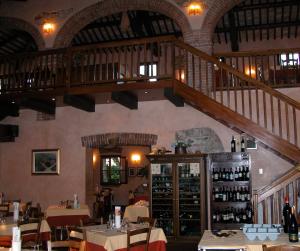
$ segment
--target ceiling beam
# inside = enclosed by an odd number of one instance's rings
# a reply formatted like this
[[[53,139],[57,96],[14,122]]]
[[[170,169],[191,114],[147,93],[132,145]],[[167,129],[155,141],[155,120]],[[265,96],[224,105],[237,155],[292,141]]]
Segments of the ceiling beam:
[[[174,92],[173,88],[164,88],[164,96],[172,103],[177,107],[184,107],[184,99],[180,96],[174,94]]]
[[[18,117],[19,115],[19,105],[15,104],[4,103],[0,103],[0,120],[1,120],[8,116]]]
[[[24,98],[23,100],[22,98],[21,105],[23,106],[39,112],[41,112],[49,114],[55,114],[55,109],[56,107],[55,102],[51,101],[44,100],[35,98]]]
[[[65,104],[69,105],[87,112],[95,112],[95,100],[85,95],[64,95],[63,100]]]
[[[137,96],[131,93],[132,92],[124,91],[121,91],[117,92],[112,92],[111,97],[111,99],[120,104],[130,109],[138,109],[138,100]]]
[[[228,12],[229,24],[229,32],[231,44],[232,51],[235,52],[239,51],[238,36],[238,32],[235,21],[235,14],[232,10]]]
[[[252,3],[249,5],[242,5],[236,6],[232,9],[235,11],[246,10],[256,9],[269,8],[273,8],[285,6],[290,5],[299,5],[299,0],[290,0],[290,1],[272,2],[260,3],[256,4]]]
[[[15,137],[18,137],[19,133],[19,127],[18,125],[0,124],[0,142],[13,142],[15,141]]]

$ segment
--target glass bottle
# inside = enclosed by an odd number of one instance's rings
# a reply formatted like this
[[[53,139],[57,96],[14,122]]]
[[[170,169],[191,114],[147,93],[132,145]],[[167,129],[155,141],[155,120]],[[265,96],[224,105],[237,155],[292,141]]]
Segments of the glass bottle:
[[[234,138],[234,136],[232,136],[231,145],[231,152],[236,152],[236,142]]]
[[[287,233],[288,233],[289,229],[290,221],[291,208],[289,204],[289,199],[287,195],[285,198],[285,204],[283,210],[283,222],[284,232]]]
[[[245,152],[246,149],[244,137],[242,137],[241,144],[241,152]]]
[[[298,226],[295,215],[295,206],[293,206],[291,212],[290,222],[289,229],[289,241],[292,242],[298,242]]]

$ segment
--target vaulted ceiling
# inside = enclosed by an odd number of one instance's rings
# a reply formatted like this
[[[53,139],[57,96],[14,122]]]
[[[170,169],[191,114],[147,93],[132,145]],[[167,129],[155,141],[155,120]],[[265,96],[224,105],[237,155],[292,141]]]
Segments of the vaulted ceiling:
[[[215,29],[214,38],[214,43],[230,43],[233,51],[239,51],[239,43],[244,42],[250,42],[260,40],[280,39],[287,38],[294,38],[300,35],[299,25],[300,25],[300,0],[246,0],[233,8],[224,15],[219,21]]]
[[[135,10],[114,14],[110,16],[102,17],[84,27],[73,39],[72,44],[75,45],[82,45],[128,39],[159,36],[164,35],[170,35],[181,36],[181,31],[177,24],[171,19],[159,13],[139,10]]]

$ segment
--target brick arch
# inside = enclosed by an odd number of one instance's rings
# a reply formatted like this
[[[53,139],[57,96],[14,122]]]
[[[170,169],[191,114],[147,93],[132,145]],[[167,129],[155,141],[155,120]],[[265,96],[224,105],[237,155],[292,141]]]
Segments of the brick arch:
[[[6,17],[0,17],[0,27],[4,27],[4,28],[21,30],[26,32],[31,35],[35,42],[39,50],[41,50],[45,48],[45,42],[41,34],[37,28],[28,22],[24,20],[18,18]]]
[[[209,4],[209,9],[205,16],[205,18],[202,24],[201,29],[201,30],[209,36],[210,40],[212,40],[214,30],[218,22],[223,15],[229,10],[240,3],[244,1],[245,0],[215,0],[210,6]]]
[[[180,28],[183,34],[191,31],[190,23],[184,13],[178,8],[174,5],[170,3],[165,0],[105,0],[87,7],[74,15],[64,24],[58,33],[55,40],[54,45],[55,48],[67,47],[70,46],[72,40],[75,35],[83,28],[90,23],[94,21],[100,17],[105,16],[111,15],[119,12],[131,10],[140,10],[155,11],[165,15],[173,19],[177,24]]]

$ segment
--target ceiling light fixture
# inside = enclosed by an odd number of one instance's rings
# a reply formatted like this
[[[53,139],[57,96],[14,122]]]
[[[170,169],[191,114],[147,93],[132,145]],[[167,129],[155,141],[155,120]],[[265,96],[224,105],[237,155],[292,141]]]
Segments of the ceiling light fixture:
[[[187,3],[186,1],[185,7],[186,5],[188,15],[191,16],[201,15],[206,7],[205,3],[202,1],[188,1]]]
[[[42,27],[43,31],[45,34],[49,34],[53,32],[55,28],[55,24],[53,22],[49,21],[45,21],[45,22]]]

